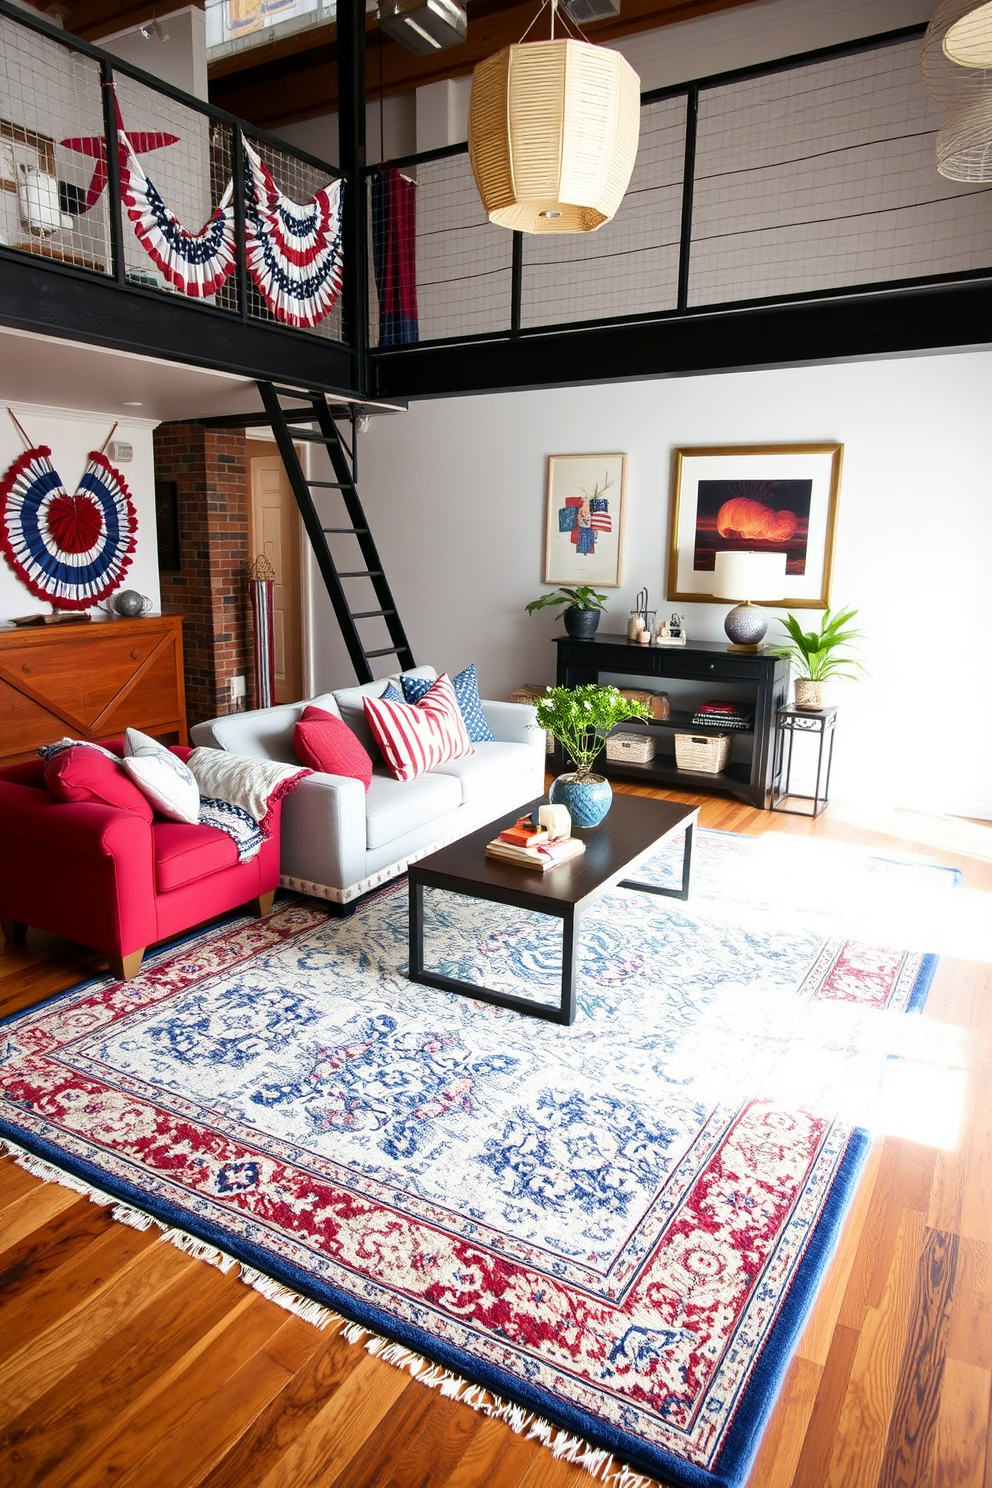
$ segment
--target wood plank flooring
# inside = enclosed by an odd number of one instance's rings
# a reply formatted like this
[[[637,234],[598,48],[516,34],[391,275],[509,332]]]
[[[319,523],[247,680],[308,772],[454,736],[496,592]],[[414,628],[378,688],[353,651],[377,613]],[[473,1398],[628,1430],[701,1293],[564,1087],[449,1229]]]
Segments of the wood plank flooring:
[[[317,1331],[238,1282],[161,1241],[158,1230],[134,1231],[68,1189],[41,1182],[5,1158],[0,1161],[0,1480],[6,1488],[356,1488],[584,1488],[593,1481],[581,1468],[554,1460],[546,1448],[431,1390],[329,1331]],[[928,1021],[968,1029],[973,1055],[960,1140],[952,1152],[888,1136],[875,1147],[832,1266],[793,1360],[751,1475],[751,1488],[975,1488],[992,1481],[992,1099],[992,1006],[989,965],[943,955],[926,1011]],[[817,822],[757,811],[721,799],[656,793],[702,805],[701,824],[744,833],[784,832],[922,855],[962,870],[965,889],[992,898],[992,826],[902,813],[865,815],[834,804]],[[27,1007],[104,968],[96,954],[31,932],[27,944],[0,953],[0,1014]]]

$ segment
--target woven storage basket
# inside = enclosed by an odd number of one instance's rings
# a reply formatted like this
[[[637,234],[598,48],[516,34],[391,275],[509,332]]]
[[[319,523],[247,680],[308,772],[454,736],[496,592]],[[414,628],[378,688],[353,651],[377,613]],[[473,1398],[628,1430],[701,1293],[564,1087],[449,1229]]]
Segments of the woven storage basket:
[[[675,732],[675,751],[677,768],[708,773],[719,773],[725,766],[730,751],[730,736],[725,734],[699,735],[688,732]]]
[[[547,690],[545,686],[537,684],[522,684],[510,692],[509,699],[512,703],[523,704],[531,704],[544,695]],[[546,733],[546,754],[551,755],[554,751],[554,740],[552,734]]]
[[[606,756],[608,760],[619,761],[626,760],[645,764],[654,758],[656,746],[653,738],[645,734],[622,733],[609,736],[606,742]]]

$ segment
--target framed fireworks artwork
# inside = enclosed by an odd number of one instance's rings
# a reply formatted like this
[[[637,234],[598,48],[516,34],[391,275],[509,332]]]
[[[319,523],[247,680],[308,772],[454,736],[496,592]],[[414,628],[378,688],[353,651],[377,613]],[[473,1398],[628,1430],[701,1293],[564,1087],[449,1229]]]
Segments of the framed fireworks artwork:
[[[791,608],[827,608],[843,447],[839,444],[820,444],[683,448],[674,451],[667,599],[727,604],[711,595],[717,551],[745,551],[785,553],[787,589],[781,603]]]
[[[550,455],[548,470],[544,583],[573,587],[584,584],[596,587],[619,587],[622,582],[623,533],[626,473],[626,454]]]

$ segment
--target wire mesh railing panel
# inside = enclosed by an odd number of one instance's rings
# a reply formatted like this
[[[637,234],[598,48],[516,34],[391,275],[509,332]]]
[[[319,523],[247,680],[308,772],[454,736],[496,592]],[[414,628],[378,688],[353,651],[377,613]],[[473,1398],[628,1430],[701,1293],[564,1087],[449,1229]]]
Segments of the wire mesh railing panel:
[[[340,290],[342,270],[338,187],[336,179],[293,154],[274,145],[246,137],[246,145],[256,155],[270,178],[267,186],[256,180],[259,197],[269,193],[263,212],[264,221],[255,250],[249,249],[249,266],[253,257],[259,273],[249,279],[248,314],[253,319],[293,326],[326,339],[342,341],[345,334]]]
[[[106,182],[101,78],[97,62],[15,22],[0,17],[0,244],[35,255],[107,274],[113,272]]]
[[[934,144],[943,111],[927,97],[920,78],[920,43],[914,39],[700,92],[689,282],[689,305],[709,305],[965,271],[989,266],[992,190],[946,181],[936,173]]]
[[[490,224],[482,207],[466,153],[420,162],[414,169],[384,172],[371,180],[372,248],[376,343],[384,346],[504,331],[510,327],[511,296],[512,234]]]
[[[115,89],[122,127],[131,143],[131,152],[122,168],[122,193],[133,198],[133,206],[122,203],[125,275],[129,283],[165,292],[187,294],[227,308],[237,308],[236,279],[224,269],[232,262],[229,254],[211,258],[205,241],[203,254],[190,251],[184,259],[169,260],[169,240],[178,230],[195,236],[204,231],[230,183],[230,132],[201,113],[122,74],[115,74]],[[195,296],[192,289],[197,271],[204,276]],[[210,288],[219,279],[219,288]]]
[[[521,324],[528,327],[649,313],[674,308],[677,302],[686,121],[686,98],[679,96],[647,104],[641,109],[641,130],[637,159],[630,185],[615,219],[590,234],[524,235]]]

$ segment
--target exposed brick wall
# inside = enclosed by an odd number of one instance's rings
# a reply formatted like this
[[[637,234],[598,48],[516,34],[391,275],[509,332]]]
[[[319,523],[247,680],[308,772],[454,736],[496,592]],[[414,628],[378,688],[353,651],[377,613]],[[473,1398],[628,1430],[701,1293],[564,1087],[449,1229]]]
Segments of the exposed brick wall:
[[[250,618],[245,572],[249,551],[249,492],[245,434],[239,430],[212,430],[193,422],[164,424],[154,432],[156,476],[177,482],[181,571],[161,574],[162,611],[183,614],[187,712],[191,724],[233,710],[230,686],[232,677],[244,674],[248,699],[252,695]]]

